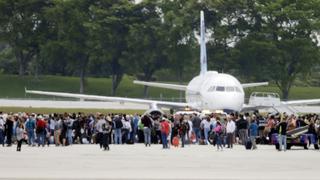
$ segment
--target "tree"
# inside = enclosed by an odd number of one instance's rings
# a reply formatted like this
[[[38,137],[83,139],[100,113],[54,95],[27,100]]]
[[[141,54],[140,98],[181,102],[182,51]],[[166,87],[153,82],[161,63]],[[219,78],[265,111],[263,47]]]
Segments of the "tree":
[[[241,52],[252,57],[247,64],[256,64],[256,67],[266,68],[265,72],[269,72],[271,79],[274,80],[281,91],[284,99],[288,98],[291,87],[298,74],[304,74],[309,72],[310,68],[319,62],[319,50],[316,36],[319,29],[319,14],[320,1],[309,1],[303,0],[299,1],[279,0],[274,1],[255,1],[254,8],[260,12],[259,25],[256,22],[251,24],[250,32],[244,41],[248,41],[244,44],[250,44],[251,50],[246,47],[247,51]],[[252,18],[252,14],[248,13],[247,16]],[[256,46],[258,42],[260,45]]]
[[[54,2],[54,6],[46,11],[47,18],[50,24],[51,28],[53,28],[56,33],[56,37],[51,40],[44,46],[43,51],[47,50],[47,52],[42,52],[49,57],[54,58],[50,61],[56,62],[60,58],[64,59],[68,62],[68,66],[75,72],[79,74],[80,80],[80,93],[84,93],[85,85],[85,78],[87,66],[92,52],[92,43],[88,27],[85,24],[91,20],[91,18],[88,13],[91,1],[87,0],[81,1],[73,0],[67,1],[59,0]],[[59,51],[61,53],[54,54]]]
[[[114,1],[110,0],[97,0],[90,8],[90,14],[94,17],[92,21],[88,23],[95,42],[96,51],[96,55],[101,56],[95,59],[100,62],[102,66],[110,66],[109,70],[112,78],[112,88],[111,95],[116,95],[116,90],[122,79],[124,72],[125,68],[125,64],[129,64],[131,63],[125,60],[124,55],[128,48],[127,45],[127,38],[129,31],[129,25],[135,21],[135,14],[133,11],[134,2],[127,0]]]
[[[143,72],[142,79],[146,81],[150,81],[154,73],[161,68],[165,67],[167,65],[168,57],[168,40],[167,31],[161,18],[160,13],[157,2],[151,1],[146,0],[138,4],[136,7],[140,15],[141,21],[131,24],[129,33],[128,42],[129,50],[127,54],[128,57],[131,57],[132,62],[131,66],[134,64],[138,71]],[[144,97],[148,97],[148,89],[145,85],[144,92]]]
[[[43,10],[51,4],[51,1],[47,0],[32,0],[28,1],[20,0],[2,0],[0,3],[0,37],[2,41],[6,42],[10,45],[17,60],[19,65],[19,75],[24,77],[28,64],[32,59],[35,56],[39,53],[39,41],[38,37],[44,32],[43,29],[45,22],[41,17],[43,16]]]

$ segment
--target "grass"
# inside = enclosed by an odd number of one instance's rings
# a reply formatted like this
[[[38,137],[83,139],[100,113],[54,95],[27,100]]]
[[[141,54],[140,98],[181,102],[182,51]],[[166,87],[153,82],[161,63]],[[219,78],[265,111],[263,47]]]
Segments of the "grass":
[[[63,92],[79,93],[79,78],[75,77],[49,76],[41,76],[39,79],[35,80],[34,77],[29,76],[21,78],[21,77],[14,75],[0,75],[0,98],[38,98],[53,99],[52,97],[33,95],[28,94],[27,96],[24,92],[24,87],[27,87],[28,89],[39,90]],[[111,96],[111,78],[86,78],[86,84],[85,93],[95,95],[102,95]],[[116,96],[124,97],[128,97],[143,98],[143,86],[139,85],[133,84],[134,77],[128,76],[124,76],[124,77],[117,90]],[[293,87],[290,94],[289,99],[305,99],[320,98],[320,87]],[[149,88],[149,97],[158,99],[161,97],[165,100],[174,100],[179,97],[179,91],[157,88]],[[258,87],[250,88],[246,89],[246,95],[248,98],[250,94],[255,91],[266,92],[280,92],[278,88],[274,86],[270,85],[265,87]]]

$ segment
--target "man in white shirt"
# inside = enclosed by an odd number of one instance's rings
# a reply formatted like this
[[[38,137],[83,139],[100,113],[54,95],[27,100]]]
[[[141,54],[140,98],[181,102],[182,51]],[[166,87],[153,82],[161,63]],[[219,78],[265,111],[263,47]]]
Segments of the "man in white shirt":
[[[226,128],[227,138],[227,144],[228,144],[227,148],[233,148],[233,144],[234,134],[236,128],[235,123],[230,116],[229,114],[227,117],[227,122],[228,120]]]

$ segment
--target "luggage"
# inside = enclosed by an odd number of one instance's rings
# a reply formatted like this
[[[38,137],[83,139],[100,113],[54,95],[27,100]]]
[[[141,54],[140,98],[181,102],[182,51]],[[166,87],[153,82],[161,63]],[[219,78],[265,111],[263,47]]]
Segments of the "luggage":
[[[252,142],[251,141],[247,141],[245,144],[245,148],[248,150],[251,150],[252,148]]]
[[[193,132],[192,131],[190,139],[191,143],[196,143],[196,134]]]
[[[175,136],[172,141],[172,145],[175,147],[178,147],[179,145],[179,140],[178,136]]]

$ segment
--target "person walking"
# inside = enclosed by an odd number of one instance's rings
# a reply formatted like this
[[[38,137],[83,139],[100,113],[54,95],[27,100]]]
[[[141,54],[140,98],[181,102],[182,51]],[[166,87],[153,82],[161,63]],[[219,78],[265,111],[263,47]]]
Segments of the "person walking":
[[[17,146],[17,151],[21,151],[22,142],[24,138],[24,128],[22,123],[20,123],[17,128],[16,130]]]
[[[220,149],[222,152],[223,148],[222,143],[223,130],[222,125],[220,121],[216,121],[216,125],[214,129],[213,130],[215,134],[216,138],[217,151],[218,150]]]
[[[98,118],[98,120],[96,124],[97,138],[97,143],[99,143],[101,149],[102,147],[103,149],[102,135],[103,137],[103,126],[105,126],[106,122],[106,121],[103,116],[104,115],[100,115],[96,118]]]
[[[282,120],[281,118],[281,122],[277,125],[277,130],[279,135],[278,137],[279,147],[279,151],[286,151],[287,147],[287,141],[286,134],[288,125],[284,117]]]
[[[251,119],[251,122],[249,128],[249,134],[250,140],[252,144],[252,148],[253,150],[257,149],[256,142],[256,138],[258,135],[258,126],[256,121],[254,120],[256,119]]]

